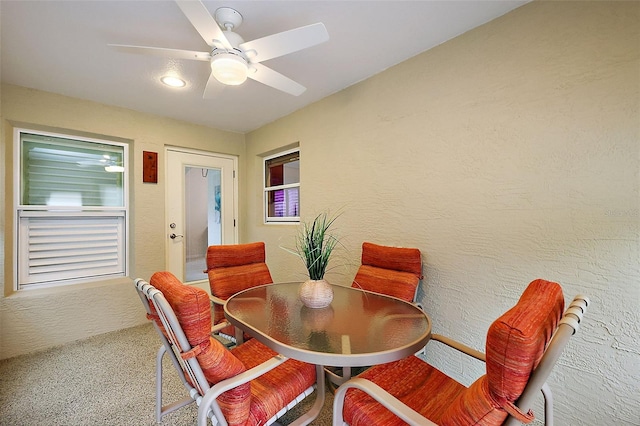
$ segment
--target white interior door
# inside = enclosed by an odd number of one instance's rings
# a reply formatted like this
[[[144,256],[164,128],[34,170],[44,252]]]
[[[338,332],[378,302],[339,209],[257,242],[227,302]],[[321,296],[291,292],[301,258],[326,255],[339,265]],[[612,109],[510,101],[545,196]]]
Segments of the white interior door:
[[[202,152],[179,150],[175,148],[166,148],[167,171],[166,216],[167,220],[166,228],[167,260],[168,270],[186,283],[196,283],[207,279],[207,275],[203,272],[206,268],[206,250],[209,245],[234,244],[237,239],[236,223],[237,201],[237,188],[235,174],[237,159],[233,157],[218,155]]]

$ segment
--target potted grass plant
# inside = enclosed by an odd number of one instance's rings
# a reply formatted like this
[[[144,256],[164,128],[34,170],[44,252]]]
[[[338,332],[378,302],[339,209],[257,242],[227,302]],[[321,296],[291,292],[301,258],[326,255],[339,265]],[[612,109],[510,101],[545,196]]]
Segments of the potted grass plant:
[[[299,296],[304,305],[311,308],[322,308],[328,306],[333,298],[333,291],[330,284],[324,278],[331,256],[338,242],[337,236],[333,235],[331,227],[334,223],[337,217],[331,217],[326,212],[320,214],[311,222],[303,223],[301,230],[296,240],[296,253],[303,261],[307,270],[309,279],[302,284],[299,290]]]

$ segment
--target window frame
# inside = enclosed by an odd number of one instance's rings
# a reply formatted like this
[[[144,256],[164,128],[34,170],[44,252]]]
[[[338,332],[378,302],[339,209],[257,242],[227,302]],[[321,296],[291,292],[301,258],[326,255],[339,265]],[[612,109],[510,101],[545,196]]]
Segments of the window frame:
[[[298,206],[300,207],[300,187],[301,189],[300,176],[298,176],[298,181],[299,182],[273,186],[267,186],[267,162],[276,158],[286,156],[298,152],[298,161],[300,165],[300,148],[299,147],[283,150],[270,155],[264,156],[262,159],[262,171],[263,201],[263,219],[265,224],[300,224],[300,209],[298,207],[298,216],[274,217],[269,215],[269,200],[268,196],[271,191],[284,190],[292,188],[298,188]]]
[[[107,279],[128,277],[130,268],[129,253],[130,238],[129,231],[130,213],[129,180],[131,164],[129,158],[130,143],[104,138],[95,138],[65,133],[38,130],[33,128],[22,127],[13,129],[13,167],[14,171],[13,208],[13,236],[14,282],[13,289],[18,292],[55,287],[64,287],[75,284],[95,282]],[[122,175],[122,206],[52,206],[23,204],[23,149],[22,134],[31,134],[44,137],[58,138],[86,143],[92,143],[122,148],[122,164],[124,168]],[[24,282],[25,273],[29,268],[22,259],[21,253],[24,253],[25,247],[24,219],[35,218],[47,218],[65,220],[75,218],[91,220],[95,218],[122,218],[119,232],[115,235],[118,242],[117,254],[122,263],[121,271],[50,280],[43,282]]]

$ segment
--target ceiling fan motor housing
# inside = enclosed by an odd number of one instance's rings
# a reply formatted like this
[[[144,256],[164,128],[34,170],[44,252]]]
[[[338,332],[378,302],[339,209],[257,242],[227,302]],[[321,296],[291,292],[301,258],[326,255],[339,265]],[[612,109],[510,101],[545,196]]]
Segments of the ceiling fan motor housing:
[[[240,26],[243,20],[242,15],[237,11],[231,8],[227,7],[221,7],[216,10],[214,15],[216,22],[220,25],[223,30],[231,30]]]
[[[241,51],[239,47],[240,44],[244,43],[244,41],[242,37],[238,34],[232,31],[224,31],[223,33],[230,45],[236,50]]]

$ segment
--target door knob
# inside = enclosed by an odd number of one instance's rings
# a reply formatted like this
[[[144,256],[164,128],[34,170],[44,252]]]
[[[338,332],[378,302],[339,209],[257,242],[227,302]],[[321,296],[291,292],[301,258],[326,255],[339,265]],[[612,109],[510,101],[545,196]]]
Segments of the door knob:
[[[185,237],[182,235],[173,233],[168,236],[172,239],[174,239],[178,237]]]

